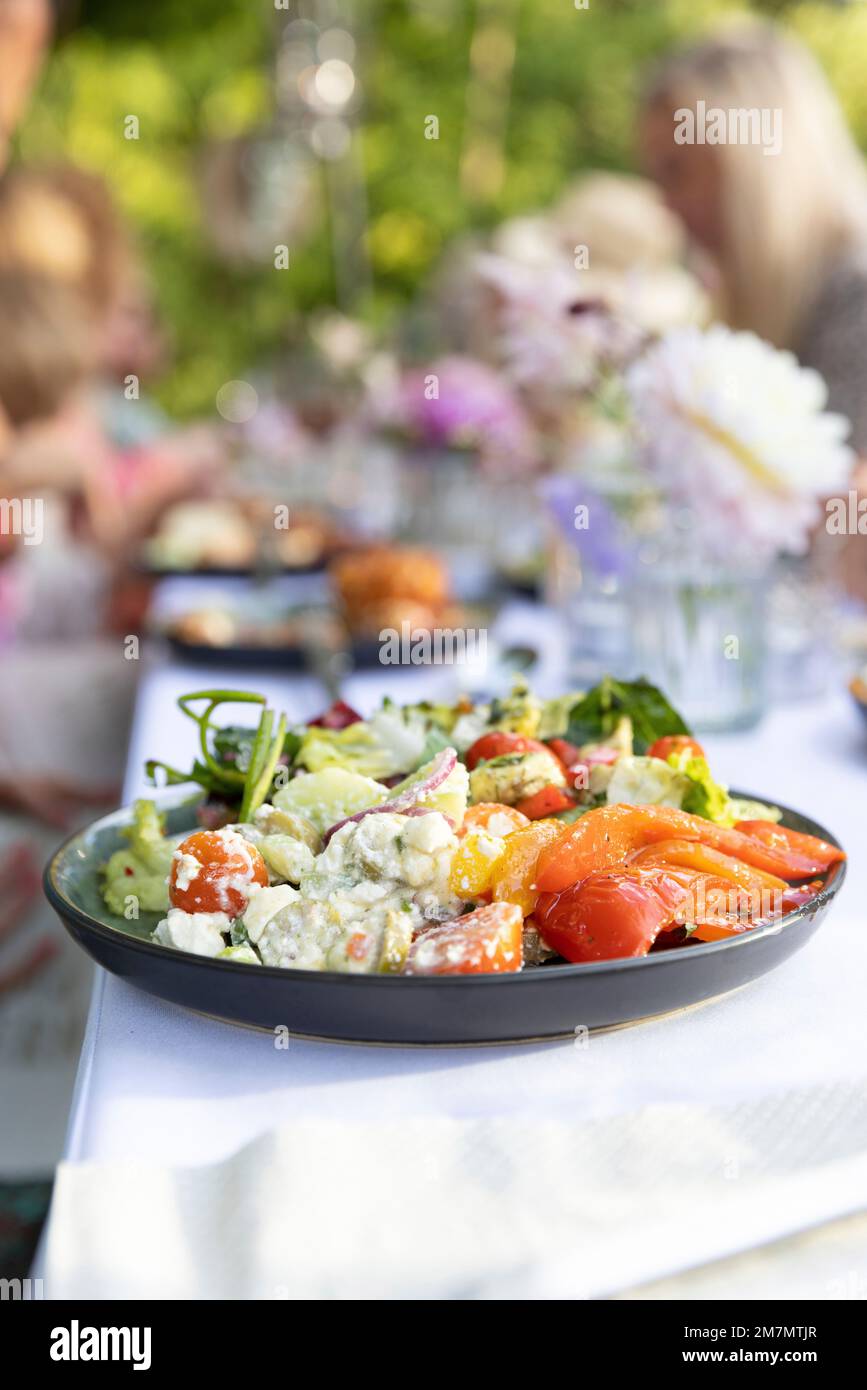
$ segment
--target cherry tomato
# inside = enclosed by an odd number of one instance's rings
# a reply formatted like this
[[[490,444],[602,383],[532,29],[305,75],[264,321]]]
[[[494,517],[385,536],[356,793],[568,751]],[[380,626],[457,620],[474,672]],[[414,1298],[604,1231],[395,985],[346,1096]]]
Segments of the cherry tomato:
[[[226,913],[231,919],[240,916],[248,904],[251,885],[267,886],[269,879],[267,868],[257,848],[238,834],[224,831],[197,831],[183,841],[174,855],[169,881],[170,904],[189,913]]]
[[[516,809],[530,821],[552,816],[575,805],[575,800],[561,787],[551,785],[522,800],[518,803]]]
[[[678,754],[688,750],[692,756],[704,758],[706,754],[699,742],[690,736],[684,735],[668,735],[658,739],[648,748],[648,756],[666,761],[671,753]]]
[[[468,808],[458,833],[458,838],[464,838],[470,831],[485,830],[492,835],[503,837],[518,829],[522,828],[529,823],[528,817],[514,807],[499,803],[480,802]]]
[[[673,918],[679,904],[688,892],[681,877],[669,872],[663,867],[631,867],[593,873],[563,892],[540,894],[534,911],[535,923],[544,942],[570,962],[580,962],[646,955],[658,934]]]
[[[541,752],[550,753],[550,749],[540,741],[504,730],[495,730],[483,735],[472,744],[465,754],[466,767],[471,771],[482,761],[487,761],[508,754],[520,754],[530,752]]]
[[[523,963],[522,939],[523,921],[521,910],[513,904],[501,902],[481,907],[470,913],[422,933],[411,945],[405,973],[412,975],[439,975],[512,972],[520,970]]]

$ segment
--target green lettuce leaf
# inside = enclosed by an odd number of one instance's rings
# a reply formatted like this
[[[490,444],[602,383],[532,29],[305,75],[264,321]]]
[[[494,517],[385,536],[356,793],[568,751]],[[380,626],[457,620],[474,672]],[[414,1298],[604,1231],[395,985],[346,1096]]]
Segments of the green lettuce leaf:
[[[630,682],[622,682],[607,676],[571,707],[566,737],[569,741],[580,746],[587,743],[603,741],[612,733],[623,716],[628,716],[632,723],[635,754],[643,754],[661,736],[673,734],[690,734],[689,728],[659,689],[643,678]]]
[[[133,824],[123,831],[129,847],[115,851],[103,868],[103,895],[110,911],[123,916],[129,898],[136,898],[141,911],[166,911],[169,905],[167,880],[171,869],[173,851],[178,840],[165,837],[163,819],[152,800],[137,800],[133,809]]]
[[[670,765],[689,779],[690,785],[684,795],[681,804],[683,810],[723,825],[733,825],[733,816],[727,788],[715,781],[705,758],[692,756],[687,749],[684,753],[670,755],[667,761]]]

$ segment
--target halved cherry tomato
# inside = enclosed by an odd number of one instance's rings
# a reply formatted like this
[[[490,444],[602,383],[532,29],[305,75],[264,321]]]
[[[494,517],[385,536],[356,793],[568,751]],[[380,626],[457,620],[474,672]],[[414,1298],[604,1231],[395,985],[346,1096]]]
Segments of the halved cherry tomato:
[[[523,918],[519,908],[511,903],[500,902],[481,907],[470,913],[424,932],[411,944],[405,972],[411,975],[436,975],[514,972],[521,970],[523,962],[522,942]]]
[[[705,753],[700,743],[689,735],[668,735],[658,739],[648,748],[648,756],[657,758],[666,761],[671,753],[678,754],[688,750],[693,757],[705,757]]]
[[[530,823],[526,828],[516,831],[506,839],[504,853],[495,866],[492,882],[494,900],[516,903],[527,916],[532,912],[538,894],[537,877],[537,866],[541,853],[555,842],[570,828],[555,820],[538,820]]]
[[[251,885],[267,886],[269,882],[268,872],[259,849],[236,833],[201,830],[187,837],[174,853],[169,880],[169,898],[172,906],[190,913],[207,913],[222,912],[233,918],[242,915],[248,903]],[[191,871],[190,859],[195,860],[199,867]],[[185,886],[177,885],[180,877]]]
[[[675,865],[717,875],[749,889],[763,886],[770,889],[783,890],[786,885],[784,880],[755,867],[750,867],[733,857],[700,842],[670,839],[659,841],[632,852],[628,860],[629,864],[650,865]]]
[[[538,882],[541,892],[559,892],[594,871],[621,865],[630,852],[644,845],[671,838],[696,841],[709,845],[750,865],[788,881],[795,880],[817,870],[804,870],[805,857],[737,830],[724,827],[676,808],[659,805],[631,805],[619,803],[590,810],[564,832],[562,839],[543,850],[538,863]],[[830,846],[822,847],[841,857],[843,853]]]
[[[517,803],[516,809],[524,815],[530,821],[552,816],[561,811],[571,808],[576,804],[574,799],[561,787],[550,785]]]
[[[563,892],[540,894],[533,915],[544,942],[570,962],[580,962],[646,955],[660,931],[672,920],[678,905],[689,892],[681,878],[662,867],[632,867],[593,873]]]
[[[823,872],[846,857],[843,850],[817,837],[763,820],[746,820],[737,823],[736,830],[772,849],[785,854],[790,862],[798,867],[798,873],[791,876],[804,877]]]
[[[485,830],[492,835],[503,837],[529,824],[528,817],[514,807],[499,803],[480,802],[469,807],[465,813],[463,822],[457,833],[459,838],[464,838],[470,831]]]

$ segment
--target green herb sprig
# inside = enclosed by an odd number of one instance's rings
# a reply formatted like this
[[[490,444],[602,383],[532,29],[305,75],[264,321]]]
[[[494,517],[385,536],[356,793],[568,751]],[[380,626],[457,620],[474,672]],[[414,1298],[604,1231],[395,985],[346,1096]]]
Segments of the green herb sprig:
[[[280,714],[275,727],[275,713],[268,708],[265,696],[249,691],[210,689],[183,694],[177,701],[180,710],[198,726],[199,756],[189,771],[185,772],[159,760],[150,760],[146,765],[147,776],[155,784],[158,770],[163,772],[166,786],[195,781],[209,792],[240,803],[239,817],[240,821],[249,821],[268,796],[279,760],[285,752],[293,753],[297,744],[296,736],[290,732],[285,714]],[[223,704],[253,704],[262,707],[258,726],[254,729],[230,729],[213,724],[214,711]],[[246,768],[232,767],[224,754],[233,746],[236,753],[249,751]],[[214,756],[214,749],[224,752],[221,760]]]

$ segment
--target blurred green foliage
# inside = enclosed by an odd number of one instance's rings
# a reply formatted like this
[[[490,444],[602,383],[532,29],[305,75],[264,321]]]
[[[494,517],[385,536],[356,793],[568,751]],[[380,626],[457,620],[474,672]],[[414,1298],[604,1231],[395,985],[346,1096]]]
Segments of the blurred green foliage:
[[[585,10],[571,0],[359,0],[327,6],[356,37],[362,100],[358,119],[371,279],[359,278],[354,302],[340,306],[384,326],[413,292],[452,236],[553,200],[570,178],[583,169],[631,167],[634,103],[644,66],[653,56],[722,17],[749,10],[781,19],[804,37],[824,63],[862,146],[867,144],[867,6],[763,0],[741,7],[713,0],[590,0]],[[274,65],[281,29],[316,6],[292,3],[278,11],[273,0],[148,0],[147,5],[83,0],[81,21],[56,47],[20,139],[21,157],[37,160],[69,159],[105,176],[138,234],[175,347],[173,365],[158,394],[180,417],[212,409],[218,387],[274,356],[296,333],[305,311],[336,300],[327,181],[311,156],[309,206],[314,210],[290,251],[290,270],[275,270],[272,253],[240,268],[218,257],[200,212],[199,171],[204,145],[260,133],[274,120]],[[124,139],[124,117],[139,117],[140,139]],[[432,115],[439,121],[438,139],[425,139],[425,122]]]

